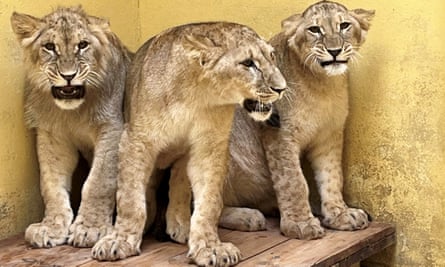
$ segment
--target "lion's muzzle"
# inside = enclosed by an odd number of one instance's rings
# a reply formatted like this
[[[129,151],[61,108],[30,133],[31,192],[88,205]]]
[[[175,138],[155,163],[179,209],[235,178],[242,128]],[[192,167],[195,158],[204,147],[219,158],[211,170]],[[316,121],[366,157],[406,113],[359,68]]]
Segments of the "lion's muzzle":
[[[77,86],[70,85],[66,86],[53,86],[51,89],[52,94],[54,98],[59,99],[65,100],[66,99],[80,99],[84,97],[85,93],[85,87],[81,85]]]

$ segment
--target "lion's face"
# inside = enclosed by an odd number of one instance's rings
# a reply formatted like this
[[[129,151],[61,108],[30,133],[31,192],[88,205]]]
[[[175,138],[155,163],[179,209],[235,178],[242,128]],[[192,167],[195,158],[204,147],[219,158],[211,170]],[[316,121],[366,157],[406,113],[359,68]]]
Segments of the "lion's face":
[[[34,68],[29,70],[32,83],[37,84],[39,89],[51,94],[55,102],[60,108],[69,110],[78,108],[84,101],[86,96],[93,87],[98,86],[101,82],[100,78],[105,73],[98,73],[98,66],[104,63],[101,62],[102,54],[108,52],[103,48],[106,41],[102,32],[108,28],[108,23],[100,19],[86,15],[80,8],[61,8],[41,19],[35,18],[29,15],[14,13],[11,18],[11,24],[22,45],[28,53],[28,58]]]
[[[261,41],[253,42],[251,42],[240,45],[236,48],[222,56],[216,65],[218,68],[219,75],[230,78],[222,81],[229,83],[224,87],[228,88],[224,93],[229,97],[240,98],[239,102],[252,118],[259,121],[264,121],[270,117],[272,110],[272,103],[282,97],[286,87],[286,82],[280,71],[276,66],[272,47],[266,43]]]
[[[306,9],[302,14],[294,15],[283,21],[282,25],[285,33],[288,37],[289,45],[293,49],[299,57],[299,62],[314,73],[324,73],[330,76],[343,74],[347,69],[347,63],[354,60],[357,55],[357,51],[360,46],[365,40],[371,18],[374,14],[374,11],[368,11],[360,9],[349,11],[343,6],[337,3],[327,1],[323,1],[315,4]]]
[[[200,62],[205,72],[204,76],[211,81],[211,88],[214,88],[213,94],[215,99],[221,104],[237,102],[248,111],[249,115],[256,120],[263,121],[269,118],[272,112],[272,103],[282,97],[287,86],[285,80],[280,71],[275,64],[275,60],[273,52],[273,47],[263,40],[258,35],[245,26],[244,28],[236,28],[231,31],[227,29],[230,33],[230,41],[225,40],[224,45],[218,43],[217,37],[212,40],[206,38],[199,41],[202,45],[204,42],[209,49],[205,52],[200,54]],[[196,37],[193,38],[196,46]]]

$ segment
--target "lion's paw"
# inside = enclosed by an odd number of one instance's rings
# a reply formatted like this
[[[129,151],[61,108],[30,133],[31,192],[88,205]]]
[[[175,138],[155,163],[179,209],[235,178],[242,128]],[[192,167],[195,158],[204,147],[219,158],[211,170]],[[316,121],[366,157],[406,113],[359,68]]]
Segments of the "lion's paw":
[[[307,240],[314,239],[322,238],[325,234],[325,229],[321,225],[319,219],[315,217],[312,217],[307,220],[303,221],[296,221],[282,218],[280,224],[280,228],[283,234],[288,237]]]
[[[179,243],[183,243],[183,244],[187,243],[189,237],[190,229],[190,220],[180,222],[177,220],[168,220],[167,218],[167,224],[166,231],[169,236],[175,241]]]
[[[25,232],[25,240],[34,247],[41,248],[50,248],[59,245],[65,244],[68,238],[68,227],[65,227],[59,224],[47,224],[43,223],[36,223],[29,225]]]
[[[219,242],[213,245],[208,245],[205,241],[201,241],[196,244],[189,244],[190,248],[187,257],[191,258],[198,266],[212,266],[218,267],[225,266],[231,266],[237,264],[241,258],[241,254],[238,248],[231,243],[223,243]]]
[[[126,258],[132,256],[140,254],[140,250],[141,238],[139,238],[134,235],[130,235],[125,238],[125,237],[112,233],[99,240],[92,249],[92,257],[100,261],[112,261]]]
[[[97,225],[93,225],[81,219],[76,219],[74,223],[70,226],[69,231],[68,243],[76,247],[92,247],[98,240],[106,235],[112,231],[112,225],[110,224]]]
[[[357,230],[367,228],[369,224],[368,214],[364,211],[360,209],[352,208],[347,208],[339,213],[332,213],[326,216],[323,221],[323,224],[327,227],[332,229],[350,231]]]
[[[224,208],[219,221],[219,226],[229,229],[241,231],[261,231],[266,229],[266,220],[263,214],[259,210],[247,208],[229,207]]]

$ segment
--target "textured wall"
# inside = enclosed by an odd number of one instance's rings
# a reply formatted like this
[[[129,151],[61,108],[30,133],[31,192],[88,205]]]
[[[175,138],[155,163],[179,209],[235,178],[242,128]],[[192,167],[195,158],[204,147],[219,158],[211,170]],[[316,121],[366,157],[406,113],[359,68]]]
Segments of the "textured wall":
[[[444,173],[445,125],[443,118],[445,111],[445,80],[444,63],[445,1],[439,0],[422,1],[344,0],[344,4],[351,8],[376,9],[376,14],[368,38],[361,51],[363,57],[353,69],[350,76],[351,102],[351,112],[347,127],[344,168],[346,177],[346,197],[349,203],[367,209],[376,220],[395,223],[398,230],[398,245],[366,263],[372,265],[403,266],[445,266],[445,242],[442,238],[445,234],[445,220],[442,215],[445,207],[445,180],[440,176]],[[43,15],[63,1],[26,1],[0,0],[0,50],[3,96],[0,100],[0,226],[0,238],[24,229],[28,223],[41,216],[38,193],[38,177],[31,134],[23,129],[21,106],[22,83],[21,56],[9,26],[9,16],[13,10]],[[187,0],[75,1],[68,0],[73,4],[82,3],[90,13],[110,18],[113,28],[133,50],[148,38],[168,27],[189,22],[213,20],[225,20],[248,24],[267,39],[280,30],[281,20],[315,2],[307,0]]]
[[[66,1],[44,0],[27,1],[7,0],[0,0],[0,75],[2,85],[0,103],[0,239],[22,231],[32,222],[40,221],[43,212],[39,189],[39,177],[34,146],[34,137],[32,132],[25,130],[23,122],[22,102],[24,74],[22,64],[22,52],[10,26],[10,17],[13,11],[30,14],[40,17],[50,12],[59,5],[76,5],[80,4],[91,14],[107,18],[112,21],[112,28],[130,48],[136,49],[138,45],[136,32],[128,29],[136,29],[139,21],[137,9],[137,1],[133,0],[125,1],[109,1],[105,0],[95,1]]]
[[[445,166],[444,162],[445,134],[444,108],[445,104],[445,55],[443,51],[445,40],[445,21],[443,15],[445,8],[445,2],[440,0],[424,2],[412,1],[364,1],[367,5],[376,9],[377,14],[369,35],[368,42],[362,51],[363,59],[351,74],[351,113],[347,133],[345,165],[347,180],[346,192],[350,201],[369,210],[376,219],[396,224],[398,232],[398,243],[394,259],[387,255],[379,259],[377,257],[372,260],[380,263],[395,263],[399,266],[445,266],[445,226],[445,219],[443,215],[445,204]]]

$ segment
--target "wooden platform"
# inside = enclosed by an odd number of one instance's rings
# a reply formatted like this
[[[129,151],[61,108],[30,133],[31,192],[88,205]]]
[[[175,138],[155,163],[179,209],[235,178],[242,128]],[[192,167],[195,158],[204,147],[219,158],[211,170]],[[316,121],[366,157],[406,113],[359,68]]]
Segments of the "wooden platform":
[[[280,234],[277,219],[268,219],[268,231],[246,233],[220,229],[220,236],[222,240],[232,242],[239,247],[243,255],[243,261],[236,266],[284,267],[311,266],[349,266],[374,254],[395,243],[395,229],[392,225],[373,222],[368,229],[353,232],[331,231],[322,239],[309,241],[302,241],[287,238]],[[66,266],[99,267],[106,266],[190,266],[186,257],[187,246],[170,242],[159,243],[149,236],[143,240],[142,255],[115,262],[97,262],[90,257],[90,249],[81,249],[68,246],[61,246],[50,249],[33,249],[26,245],[22,235],[0,241],[0,267],[23,266],[59,267]]]

